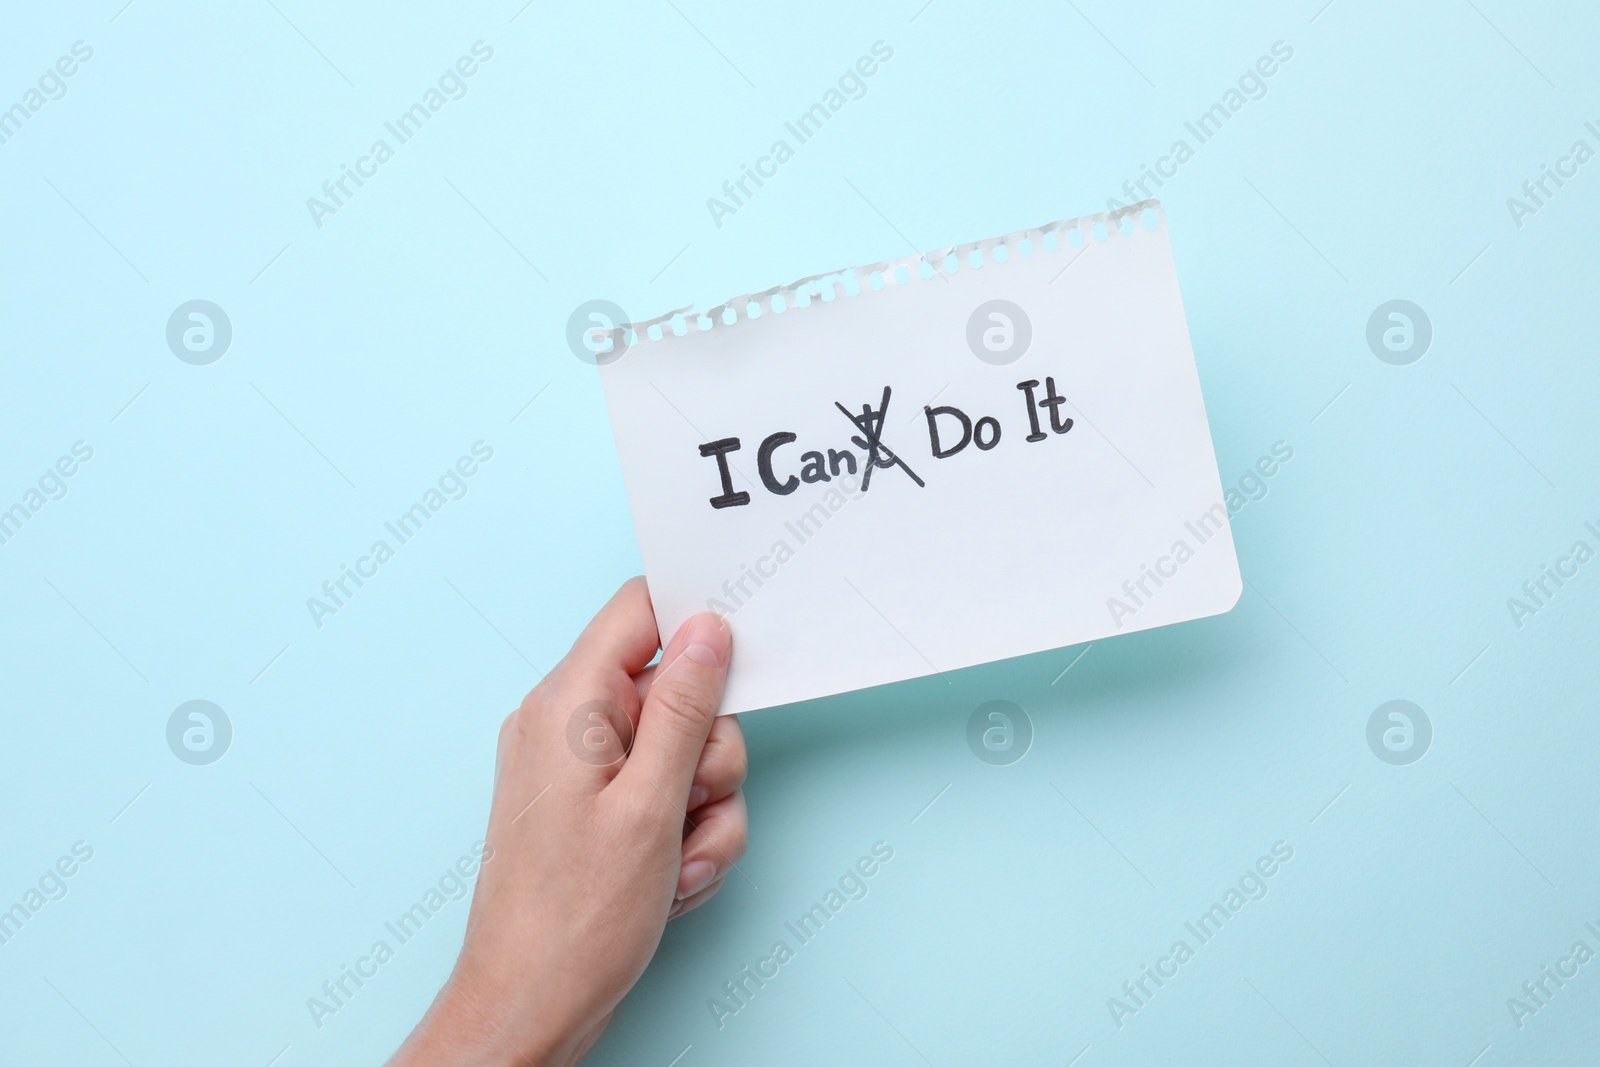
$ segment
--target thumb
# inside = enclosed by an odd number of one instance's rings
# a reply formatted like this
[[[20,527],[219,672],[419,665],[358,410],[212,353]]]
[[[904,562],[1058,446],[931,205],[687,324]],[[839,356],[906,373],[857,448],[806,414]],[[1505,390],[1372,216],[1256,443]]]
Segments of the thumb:
[[[669,801],[682,815],[694,774],[722,698],[733,639],[727,622],[715,613],[702,613],[687,619],[667,645],[643,703],[632,750],[618,778],[628,788],[640,791],[645,802]]]

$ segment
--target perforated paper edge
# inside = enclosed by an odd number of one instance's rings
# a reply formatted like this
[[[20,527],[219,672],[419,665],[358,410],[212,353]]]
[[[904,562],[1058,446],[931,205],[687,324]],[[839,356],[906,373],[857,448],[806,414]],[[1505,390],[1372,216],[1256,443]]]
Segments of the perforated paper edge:
[[[1154,219],[1148,229],[1158,229],[1166,224],[1159,199],[1148,199],[1113,210],[1056,221],[1003,235],[854,267],[807,276],[783,285],[734,297],[703,311],[691,304],[645,320],[619,324],[606,331],[594,330],[594,339],[609,338],[613,346],[601,360],[603,366],[617,361],[627,350],[731,326],[747,320],[807,308],[819,299],[825,303],[840,296],[857,297],[889,286],[914,284],[933,279],[954,256],[957,271],[968,269],[966,262],[975,251],[981,256],[984,267],[1001,267],[1015,258],[1028,258],[1017,251],[1027,241],[1032,255],[1053,254],[1044,247],[1052,235],[1056,240],[1056,251],[1072,242],[1073,233],[1080,235],[1077,244],[1114,239],[1132,233],[1142,219]],[[1006,259],[995,259],[997,250],[1006,249]],[[1124,220],[1133,220],[1128,229],[1123,227]]]

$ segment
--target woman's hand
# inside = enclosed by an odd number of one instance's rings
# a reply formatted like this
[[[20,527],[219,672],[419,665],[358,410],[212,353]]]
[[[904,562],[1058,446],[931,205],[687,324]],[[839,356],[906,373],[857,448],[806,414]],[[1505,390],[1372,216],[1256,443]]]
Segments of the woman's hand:
[[[625,584],[582,633],[571,650],[501,726],[486,849],[459,961],[426,1016],[391,1062],[391,1067],[419,1064],[573,1064],[598,1038],[618,1003],[639,978],[658,945],[666,921],[709,900],[745,849],[748,825],[742,792],[747,753],[735,718],[717,716],[731,650],[731,631],[717,615],[702,614],[687,621],[666,647],[658,665],[648,666],[660,645],[645,581],[638,577]]]

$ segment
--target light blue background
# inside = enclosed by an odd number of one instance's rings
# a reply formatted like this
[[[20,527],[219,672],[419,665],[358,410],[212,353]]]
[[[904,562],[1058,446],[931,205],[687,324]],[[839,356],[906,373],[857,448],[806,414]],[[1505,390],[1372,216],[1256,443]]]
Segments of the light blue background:
[[[1162,190],[1222,475],[1233,484],[1280,439],[1295,455],[1233,521],[1247,592],[1228,616],[749,717],[751,850],[714,904],[671,926],[656,960],[591,1058],[597,1064],[699,1064],[1578,1063],[1596,1056],[1600,962],[1590,963],[1519,1031],[1505,1002],[1600,920],[1595,643],[1600,565],[1592,563],[1519,629],[1505,603],[1600,518],[1594,447],[1597,160],[1517,228],[1505,202],[1600,120],[1592,5],[1471,0],[1205,5],[833,3],[763,8],[704,0],[410,6],[110,1],[6,6],[0,41],[0,106],[9,106],[78,39],[95,55],[1,150],[0,508],[12,504],[80,438],[95,456],[0,552],[0,908],[15,902],[78,839],[95,855],[0,953],[0,1061],[7,1063],[325,1065],[379,1062],[419,1016],[454,959],[467,904],[454,901],[319,1030],[305,1004],[482,835],[497,724],[639,559],[599,386],[562,337],[573,308],[603,296],[640,318],[825,271],[1097,211],[1280,39],[1294,56]],[[479,439],[495,457],[347,606],[317,629],[304,604]],[[716,227],[705,203],[880,39],[895,57],[750,203]],[[1225,930],[1119,1030],[1105,1004],[1280,839],[1295,855]],[[495,57],[320,230],[304,204],[480,38]],[[879,839],[896,857],[720,1031],[706,1004]],[[1367,316],[1392,297],[1421,304],[1436,334],[1420,363],[1390,367],[1366,347]],[[219,363],[190,367],[165,346],[168,314],[195,297],[226,308],[235,338]],[[1011,767],[980,763],[963,739],[971,710],[997,697],[1026,709],[1033,749]],[[1367,749],[1367,716],[1392,697],[1419,703],[1436,733],[1421,762],[1390,767]],[[196,697],[224,707],[235,735],[220,763],[190,767],[166,748],[167,716]]]

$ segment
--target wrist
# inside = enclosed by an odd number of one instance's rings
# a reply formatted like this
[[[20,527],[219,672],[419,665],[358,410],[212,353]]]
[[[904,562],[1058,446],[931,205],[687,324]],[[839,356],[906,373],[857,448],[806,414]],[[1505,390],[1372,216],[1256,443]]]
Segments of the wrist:
[[[421,1023],[391,1060],[388,1067],[565,1067],[578,1061],[571,1042],[559,1029],[530,1026],[523,1015],[513,1024],[511,1014],[501,1010],[496,998],[469,991],[458,976],[452,976],[440,991]]]

